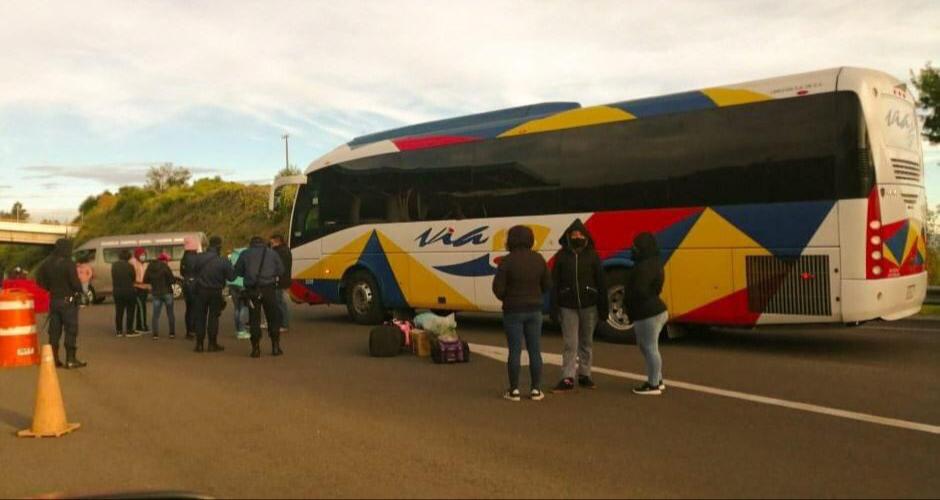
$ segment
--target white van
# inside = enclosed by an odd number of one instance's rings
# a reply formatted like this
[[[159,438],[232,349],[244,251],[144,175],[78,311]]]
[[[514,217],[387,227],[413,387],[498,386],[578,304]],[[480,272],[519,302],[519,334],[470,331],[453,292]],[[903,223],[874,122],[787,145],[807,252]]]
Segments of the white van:
[[[93,303],[100,303],[113,294],[111,275],[111,264],[117,261],[122,250],[127,250],[133,252],[136,247],[145,248],[148,260],[155,260],[162,251],[170,256],[169,265],[179,281],[173,285],[173,296],[177,298],[182,294],[182,288],[179,282],[180,276],[180,261],[184,253],[184,238],[193,238],[199,245],[197,251],[201,252],[209,246],[205,233],[199,232],[178,232],[176,233],[154,233],[131,235],[119,235],[95,238],[84,243],[74,251],[73,258],[78,261],[86,257],[93,270],[93,276],[90,287]]]

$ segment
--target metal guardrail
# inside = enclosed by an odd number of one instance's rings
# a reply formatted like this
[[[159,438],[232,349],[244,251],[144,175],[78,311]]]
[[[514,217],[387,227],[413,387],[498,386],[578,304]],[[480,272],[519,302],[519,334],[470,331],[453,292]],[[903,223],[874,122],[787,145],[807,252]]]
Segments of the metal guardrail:
[[[924,304],[931,305],[940,305],[940,286],[928,286],[926,297]]]

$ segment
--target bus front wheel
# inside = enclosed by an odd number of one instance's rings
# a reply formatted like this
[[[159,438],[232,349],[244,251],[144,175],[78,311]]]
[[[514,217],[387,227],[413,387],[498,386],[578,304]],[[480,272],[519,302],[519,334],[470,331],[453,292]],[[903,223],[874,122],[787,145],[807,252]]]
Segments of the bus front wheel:
[[[378,286],[374,277],[366,271],[359,270],[351,274],[347,280],[345,286],[347,311],[351,319],[358,324],[372,325],[381,323],[385,315],[385,311],[381,299]]]
[[[634,325],[628,316],[624,304],[624,287],[628,270],[620,268],[607,270],[606,274],[608,301],[608,315],[599,319],[596,333],[601,339],[616,342],[636,342],[633,330]]]

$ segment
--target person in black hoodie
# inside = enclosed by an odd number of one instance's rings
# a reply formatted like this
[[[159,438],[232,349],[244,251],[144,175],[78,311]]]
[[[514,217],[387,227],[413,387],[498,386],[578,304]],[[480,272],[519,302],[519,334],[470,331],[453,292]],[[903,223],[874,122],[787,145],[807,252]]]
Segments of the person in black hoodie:
[[[196,296],[196,277],[194,271],[195,262],[198,257],[198,243],[195,238],[191,236],[184,237],[184,253],[180,263],[180,272],[182,279],[182,288],[185,305],[185,321],[186,334],[185,338],[188,340],[195,338],[196,326],[195,302]]]
[[[48,334],[57,367],[63,366],[59,358],[59,350],[63,327],[65,331],[65,342],[67,358],[64,366],[68,369],[85,367],[87,363],[77,360],[78,313],[82,291],[81,283],[78,277],[76,265],[71,257],[72,245],[70,240],[63,238],[56,241],[53,253],[40,267],[37,273],[37,283],[50,293],[49,326]]]
[[[593,337],[600,313],[606,318],[608,310],[607,291],[603,268],[592,239],[584,224],[578,219],[571,224],[560,240],[561,250],[556,254],[552,271],[553,285],[553,305],[558,313],[564,341],[563,362],[563,377],[553,390],[554,394],[569,392],[575,388],[575,374],[580,387],[592,389],[596,387],[591,377]]]
[[[210,240],[208,250],[196,257],[194,264],[194,274],[196,278],[196,341],[195,352],[201,353],[206,350],[204,346],[205,336],[209,336],[208,352],[216,352],[223,351],[224,347],[218,344],[219,317],[224,306],[222,291],[228,281],[234,280],[235,272],[229,260],[221,255],[222,238],[214,235]]]
[[[531,249],[534,245],[534,235],[530,227],[520,225],[509,228],[506,245],[509,252],[500,262],[493,283],[493,293],[503,304],[503,321],[506,332],[509,352],[508,359],[509,389],[503,397],[511,401],[521,401],[521,396],[518,388],[522,343],[524,337],[530,361],[530,376],[531,382],[530,399],[536,402],[545,398],[541,388],[542,359],[540,349],[540,340],[543,316],[542,310],[544,294],[551,288],[551,275],[543,257]]]
[[[131,255],[130,250],[124,249],[119,252],[119,260],[111,264],[111,273],[113,288],[113,296],[115,304],[115,324],[117,337],[134,336],[140,336],[134,329],[134,321],[137,298],[136,290],[134,286],[136,275],[134,268],[129,262]],[[126,325],[122,331],[122,324],[126,313]]]
[[[658,245],[652,233],[644,232],[635,237],[632,250],[634,267],[627,277],[625,285],[624,306],[633,323],[638,346],[646,361],[647,369],[647,382],[633,389],[634,393],[642,395],[660,395],[665,388],[662,375],[662,361],[658,345],[659,334],[668,320],[668,312],[665,304],[660,297],[664,283],[664,265],[660,257]]]
[[[144,282],[151,286],[152,308],[152,318],[151,323],[154,341],[159,339],[159,319],[161,310],[165,305],[169,326],[169,339],[175,339],[175,325],[174,300],[172,286],[176,279],[167,262],[171,259],[167,253],[162,252],[156,261],[149,264],[145,272]]]

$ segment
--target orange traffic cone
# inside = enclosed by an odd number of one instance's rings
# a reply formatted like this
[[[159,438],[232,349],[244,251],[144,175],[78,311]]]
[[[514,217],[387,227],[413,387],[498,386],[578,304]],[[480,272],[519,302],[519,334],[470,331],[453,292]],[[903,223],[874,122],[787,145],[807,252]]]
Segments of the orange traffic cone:
[[[51,344],[42,345],[41,359],[34,416],[32,428],[17,432],[18,437],[59,437],[80,428],[80,424],[67,422],[61,391],[56,371],[53,353]]]

